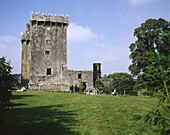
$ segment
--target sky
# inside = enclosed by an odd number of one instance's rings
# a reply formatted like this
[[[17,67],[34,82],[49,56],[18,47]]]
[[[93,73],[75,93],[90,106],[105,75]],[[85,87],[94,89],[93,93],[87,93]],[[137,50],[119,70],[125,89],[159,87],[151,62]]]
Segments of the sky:
[[[131,60],[129,58],[130,53],[129,46],[130,44],[135,42],[136,38],[133,34],[135,28],[137,28],[148,19],[157,19],[162,18],[170,22],[170,0],[0,0],[0,57],[5,56],[7,60],[11,60],[11,65],[13,68],[12,73],[21,73],[21,54],[22,46],[20,42],[21,31],[25,32],[26,24],[30,22],[30,11],[33,11],[33,14],[46,12],[47,14],[52,13],[53,15],[57,14],[59,15],[64,14],[64,16],[69,15],[69,23],[67,35],[67,45],[68,59],[67,57],[68,65],[68,69],[77,70],[92,70],[93,64],[94,63],[98,62],[102,64],[102,75],[115,73],[116,72],[124,72],[131,73],[128,69],[129,65],[131,64]]]

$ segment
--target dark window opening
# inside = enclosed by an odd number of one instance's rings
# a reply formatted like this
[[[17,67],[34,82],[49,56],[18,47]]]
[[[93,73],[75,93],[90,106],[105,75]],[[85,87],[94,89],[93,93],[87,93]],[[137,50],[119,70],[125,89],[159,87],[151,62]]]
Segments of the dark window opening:
[[[38,25],[44,25],[44,22],[42,21],[38,21]]]
[[[50,22],[48,20],[46,23],[45,21],[45,26],[50,27]]]
[[[36,24],[36,21],[32,21],[32,26]]]
[[[26,44],[28,45],[30,43],[30,39],[29,41],[28,39]]]
[[[51,75],[51,68],[47,68],[47,75]]]
[[[57,26],[61,27],[62,25],[62,23],[57,23]]]
[[[82,78],[82,74],[78,74],[78,79],[81,79]]]
[[[22,45],[25,41],[26,40],[22,40]]]
[[[45,51],[45,54],[49,54],[51,52],[49,51]]]
[[[65,23],[63,23],[64,28],[66,26],[68,25]]]
[[[52,22],[52,26],[55,26],[55,22]]]

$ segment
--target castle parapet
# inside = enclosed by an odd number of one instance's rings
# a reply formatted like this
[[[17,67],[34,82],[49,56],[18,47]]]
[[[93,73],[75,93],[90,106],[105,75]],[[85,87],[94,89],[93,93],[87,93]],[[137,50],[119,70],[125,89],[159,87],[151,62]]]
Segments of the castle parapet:
[[[46,14],[47,13],[42,13],[42,14],[41,16],[39,12],[36,12],[35,16],[34,14],[33,16],[33,12],[30,12],[30,21],[34,21],[47,22],[55,22],[56,23],[57,22],[62,23],[69,24],[69,18],[68,14],[65,18],[64,15],[63,15],[58,16],[56,13],[54,17],[50,12],[48,17]]]

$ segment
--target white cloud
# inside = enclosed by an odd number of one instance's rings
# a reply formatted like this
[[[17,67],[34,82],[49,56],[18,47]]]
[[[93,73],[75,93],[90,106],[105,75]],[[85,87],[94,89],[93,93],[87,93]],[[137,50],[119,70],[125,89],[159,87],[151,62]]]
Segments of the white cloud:
[[[89,27],[86,26],[86,27],[81,26],[74,23],[70,23],[69,27],[68,28],[68,40],[73,41],[81,41],[85,42],[83,41],[88,41],[92,39],[92,38],[96,38],[97,36],[98,35],[93,32],[92,31]]]
[[[133,6],[138,6],[139,5],[148,3],[153,2],[160,1],[158,0],[128,0],[129,3]]]

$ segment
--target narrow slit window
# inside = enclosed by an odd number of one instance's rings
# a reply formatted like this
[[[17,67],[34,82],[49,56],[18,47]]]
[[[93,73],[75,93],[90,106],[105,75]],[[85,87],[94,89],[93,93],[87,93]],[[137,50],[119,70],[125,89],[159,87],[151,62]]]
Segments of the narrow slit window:
[[[51,68],[47,68],[47,75],[51,75]]]

